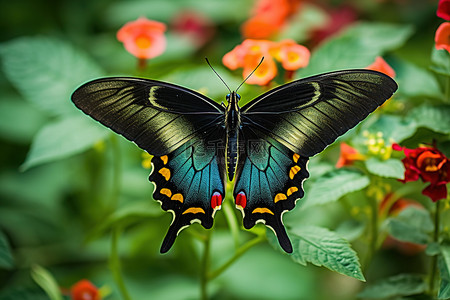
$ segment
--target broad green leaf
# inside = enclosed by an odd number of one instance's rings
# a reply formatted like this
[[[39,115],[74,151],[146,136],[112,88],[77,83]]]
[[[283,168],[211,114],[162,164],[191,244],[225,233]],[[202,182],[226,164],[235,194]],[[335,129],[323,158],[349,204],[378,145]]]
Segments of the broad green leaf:
[[[303,202],[301,207],[306,207],[314,205],[319,205],[331,202],[336,201],[343,196],[349,193],[363,189],[369,185],[369,181],[368,177],[356,171],[344,169],[338,169],[326,174],[310,184]]]
[[[346,30],[338,36],[331,39],[321,46],[312,54],[309,65],[304,69],[297,73],[301,77],[317,74],[334,70],[354,68],[363,68],[373,63],[376,57],[381,55],[386,51],[395,49],[401,46],[409,37],[413,32],[410,26],[388,24],[382,23],[360,23]]]
[[[308,3],[302,3],[302,9],[299,10],[298,13],[291,17],[288,25],[280,33],[278,37],[279,40],[286,39],[292,39],[296,41],[303,41],[307,39],[310,35],[311,30],[313,30],[326,24],[329,18],[324,10],[315,5],[312,5]]]
[[[438,299],[449,299],[450,297],[450,246],[448,245],[441,245],[441,249],[442,257],[439,257],[438,264],[441,279],[440,286],[438,294]]]
[[[289,233],[293,246],[293,252],[290,256],[295,262],[306,266],[308,262],[318,266],[323,266],[331,270],[360,280],[365,281],[356,252],[350,246],[349,242],[328,229],[314,226],[304,226],[302,227],[293,229]]]
[[[105,219],[105,221],[100,224],[96,227],[93,230],[89,235],[88,239],[92,239],[99,236],[104,232],[109,229],[115,226],[120,226],[124,227],[139,221],[145,219],[161,215],[163,213],[159,206],[157,202],[149,199],[149,200],[137,202],[137,203],[130,204],[124,207],[120,208]]]
[[[31,275],[33,279],[47,294],[51,300],[63,300],[63,298],[59,287],[55,279],[49,271],[40,266],[36,265],[32,266]]]
[[[428,233],[432,231],[434,226],[428,211],[424,209],[411,206],[401,211],[397,217],[389,218],[387,221],[387,229],[390,234],[395,238],[401,241],[409,242],[413,243],[424,244],[428,243],[430,238]]]
[[[426,290],[427,286],[426,282],[422,275],[410,274],[401,274],[380,280],[372,284],[368,284],[361,293],[357,294],[359,298],[372,299],[384,299],[393,297],[398,296],[404,296],[420,294]]]
[[[348,241],[353,241],[360,237],[364,232],[367,226],[366,222],[363,222],[352,219],[350,219],[341,223],[335,230],[336,233]]]
[[[46,119],[44,115],[27,102],[22,99],[18,96],[14,97],[9,97],[6,95],[2,95],[2,99],[0,102],[0,137],[4,138],[13,142],[29,144],[40,127],[45,123]]]
[[[435,72],[442,75],[450,76],[450,55],[448,51],[443,49],[442,50],[438,50],[434,47],[432,47],[432,62],[431,69]]]
[[[0,230],[0,269],[12,269],[14,265],[14,262],[10,247],[6,236]]]
[[[375,175],[382,177],[402,179],[404,178],[404,173],[405,169],[403,163],[396,159],[381,160],[377,158],[373,157],[364,162],[369,172]]]
[[[55,115],[74,113],[76,110],[70,100],[71,93],[82,83],[87,80],[100,76],[102,72],[93,61],[66,42],[58,39],[43,37],[21,37],[0,45],[0,56],[2,57],[3,69],[7,77],[21,94],[28,100],[43,110]]]
[[[415,121],[410,118],[405,119],[399,116],[391,115],[380,115],[378,119],[372,124],[366,123],[370,126],[366,127],[364,122],[362,125],[362,127],[370,132],[383,132],[383,138],[388,141],[392,140],[398,143],[412,136],[416,131],[418,126]]]
[[[436,106],[422,105],[413,109],[407,117],[412,120],[416,123],[418,127],[425,127],[430,129],[433,131],[446,134],[450,133],[450,106]]]
[[[410,97],[422,97],[424,96],[441,99],[443,96],[439,84],[433,74],[428,71],[413,64],[405,61],[396,61],[394,66],[396,73],[396,80],[399,86],[398,93]]]
[[[93,121],[87,117],[74,116],[60,120],[49,124],[42,128],[35,137],[32,144],[26,160],[22,166],[23,170],[41,164],[46,163],[74,155],[82,152],[91,147],[100,140],[106,137],[108,130],[98,125]]]

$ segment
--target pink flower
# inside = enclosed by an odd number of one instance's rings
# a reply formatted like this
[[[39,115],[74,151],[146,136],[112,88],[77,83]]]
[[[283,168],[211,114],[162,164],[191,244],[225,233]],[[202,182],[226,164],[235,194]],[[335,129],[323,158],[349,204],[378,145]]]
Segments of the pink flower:
[[[160,55],[166,50],[166,39],[163,32],[166,30],[166,26],[162,23],[146,19],[144,16],[134,21],[126,23],[117,33],[117,39],[123,43],[126,50],[133,55],[140,59],[149,59]]]
[[[437,16],[448,21],[450,21],[450,0],[440,0],[438,6],[437,12]]]

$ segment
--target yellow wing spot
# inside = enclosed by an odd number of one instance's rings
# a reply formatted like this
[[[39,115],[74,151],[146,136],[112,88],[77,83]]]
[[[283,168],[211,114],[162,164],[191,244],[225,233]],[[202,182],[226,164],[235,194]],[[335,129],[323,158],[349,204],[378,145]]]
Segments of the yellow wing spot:
[[[294,166],[290,169],[289,176],[291,180],[292,180],[297,173],[301,170],[300,166],[296,165]]]
[[[279,201],[288,199],[287,198],[287,196],[286,195],[282,193],[279,193],[275,196],[274,201],[276,204]]]
[[[297,163],[299,158],[300,158],[300,155],[295,153],[293,155],[293,160],[296,164]]]
[[[268,213],[274,215],[274,214],[271,210],[267,208],[263,208],[259,207],[260,208],[255,208],[252,212],[252,214],[257,213]]]
[[[293,194],[294,192],[298,191],[298,188],[296,187],[292,187],[288,189],[286,194],[288,195],[286,196],[289,196]]]
[[[183,214],[192,213],[194,214],[201,213],[205,214],[205,212],[202,208],[198,207],[191,207],[189,208],[182,213]]]
[[[172,193],[170,189],[164,188],[160,190],[160,194],[166,195],[166,196],[170,198],[172,195]]]
[[[160,158],[163,162],[164,165],[166,165],[168,161],[168,156],[166,155],[162,156]]]
[[[179,202],[183,203],[184,199],[183,195],[180,193],[176,193],[178,194],[174,194],[171,198],[171,200],[177,201],[181,201]]]
[[[167,182],[170,179],[171,173],[169,169],[167,168],[163,168],[159,170],[159,172],[166,180]]]

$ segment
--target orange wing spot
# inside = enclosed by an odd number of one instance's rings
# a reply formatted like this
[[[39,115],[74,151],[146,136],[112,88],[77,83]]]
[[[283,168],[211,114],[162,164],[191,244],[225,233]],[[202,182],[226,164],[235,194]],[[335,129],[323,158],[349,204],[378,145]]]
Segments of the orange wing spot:
[[[293,160],[296,164],[297,163],[299,158],[300,158],[300,155],[295,153],[293,155]]]
[[[282,193],[278,193],[275,197],[274,199],[274,203],[277,203],[279,201],[288,199],[287,198],[287,196],[286,195]]]
[[[286,194],[288,195],[286,196],[289,196],[293,194],[294,192],[298,191],[298,188],[296,187],[292,187],[288,189]]]
[[[267,208],[262,208],[261,207],[254,209],[252,212],[252,214],[257,213],[268,213],[274,215],[274,214],[271,210]]]
[[[198,207],[191,207],[189,208],[182,213],[183,214],[192,213],[194,214],[201,213],[205,214],[205,212],[202,208]]]
[[[294,166],[290,169],[289,176],[291,180],[292,180],[297,173],[301,170],[300,166],[296,165]]]
[[[160,190],[160,194],[166,195],[166,196],[170,198],[172,195],[172,193],[170,189],[164,188]]]
[[[171,198],[171,200],[178,201],[180,201],[182,203],[184,202],[184,198],[182,194],[180,193],[176,193],[178,194],[174,194]]]
[[[163,162],[164,165],[166,165],[168,161],[168,156],[166,155],[162,156],[160,158]]]
[[[159,170],[159,172],[166,180],[167,182],[170,179],[171,173],[169,169],[167,168],[163,168]]]

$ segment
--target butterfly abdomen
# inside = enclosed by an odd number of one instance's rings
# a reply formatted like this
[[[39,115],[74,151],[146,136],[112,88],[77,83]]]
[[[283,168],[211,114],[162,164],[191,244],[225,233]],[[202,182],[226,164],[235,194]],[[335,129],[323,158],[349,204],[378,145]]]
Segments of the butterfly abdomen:
[[[235,173],[238,156],[238,132],[241,125],[240,114],[240,110],[237,104],[238,101],[237,94],[234,92],[227,96],[228,104],[225,114],[226,138],[227,136],[226,145],[226,161],[227,165],[228,177],[232,181]]]

